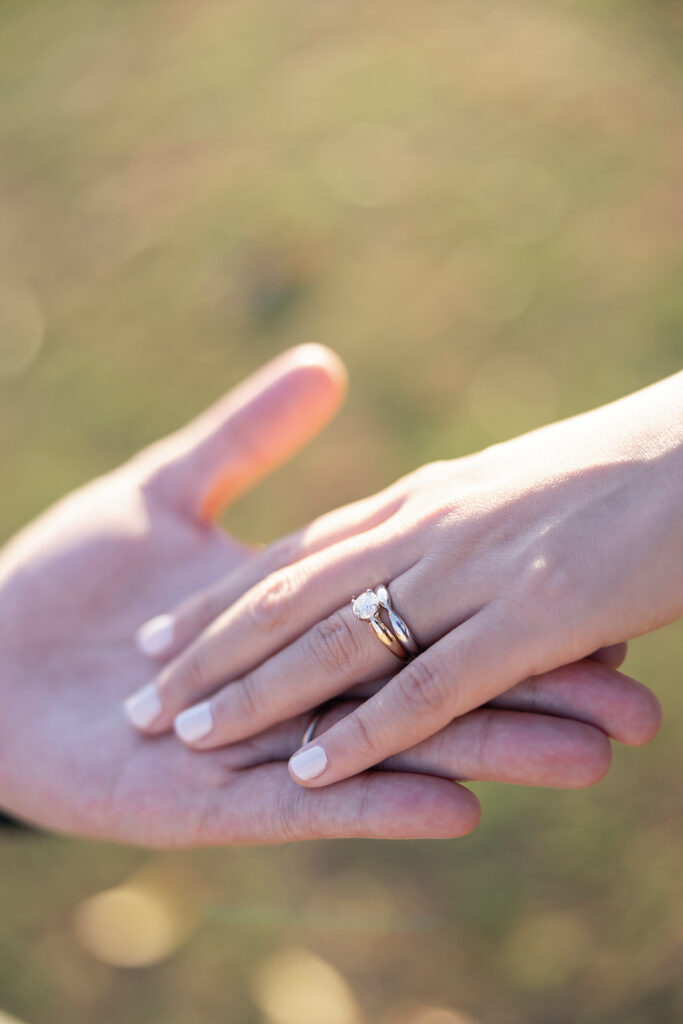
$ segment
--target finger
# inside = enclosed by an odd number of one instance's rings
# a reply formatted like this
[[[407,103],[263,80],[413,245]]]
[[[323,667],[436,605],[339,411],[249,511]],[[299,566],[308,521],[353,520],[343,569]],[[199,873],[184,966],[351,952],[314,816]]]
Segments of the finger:
[[[369,773],[320,791],[308,791],[293,785],[285,764],[264,764],[240,773],[231,782],[228,790],[221,784],[205,793],[201,825],[194,844],[278,843],[321,838],[455,838],[471,832],[478,824],[480,813],[479,801],[470,791],[454,782],[428,776],[383,772]]]
[[[249,378],[188,426],[144,452],[138,459],[150,472],[150,490],[191,517],[206,521],[214,520],[225,507],[310,440],[329,420],[338,408],[345,392],[346,376],[341,360],[329,350],[319,345],[304,345],[284,353]]]
[[[537,714],[489,709],[477,709],[457,719],[443,730],[405,753],[395,755],[382,763],[383,768],[403,771],[424,772],[458,780],[496,781],[510,784],[575,789],[593,785],[605,776],[611,764],[611,746],[606,734],[593,726],[572,720]]]
[[[192,596],[171,612],[161,614],[144,624],[137,633],[136,640],[141,653],[151,658],[166,659],[177,655],[219,616],[255,585],[275,572],[348,538],[365,532],[387,521],[402,504],[402,495],[395,486],[377,495],[353,503],[325,515],[290,535],[270,545],[212,587]]]
[[[346,609],[341,609],[312,629],[309,633],[254,669],[246,676],[221,689],[210,698],[181,712],[174,721],[176,733],[183,742],[197,749],[211,749],[233,743],[261,732],[339,694],[362,691],[364,678],[373,693],[379,688],[370,681],[377,677],[377,659],[382,658],[397,668],[400,664],[377,644],[372,635],[358,629],[352,614]],[[537,710],[580,718],[605,730],[621,741],[636,744],[647,742],[659,728],[658,703],[650,691],[624,676],[588,659],[521,683],[494,702],[498,707]]]
[[[487,707],[514,712],[532,713],[540,719],[553,717],[552,721],[574,720],[598,729],[608,736],[628,745],[640,745],[652,739],[659,727],[662,713],[656,697],[642,683],[587,659],[521,682]],[[311,718],[310,711],[230,746],[231,769],[235,770],[267,761],[286,759],[298,746]],[[588,750],[575,771],[565,774],[564,767],[571,764],[571,757],[562,762],[562,775],[553,776],[557,781],[545,783],[539,777],[525,776],[529,784],[579,786],[582,779],[597,781],[603,758],[591,730],[588,735]],[[354,689],[360,691],[353,700],[348,693],[322,713],[315,729],[316,735],[320,735],[381,689],[386,684],[374,682]],[[463,769],[453,772],[454,777],[475,779],[494,778],[482,767],[473,775]],[[543,747],[536,748],[528,746],[530,771],[536,763],[544,763]],[[515,766],[523,766],[526,748],[523,744],[516,754]],[[421,770],[419,761],[405,761],[406,770]],[[507,775],[505,765],[495,781],[516,781]],[[432,750],[431,738],[412,750]],[[447,727],[454,728],[468,716],[464,716]],[[541,742],[548,734],[542,731],[538,735]],[[461,734],[449,732],[450,738]],[[439,770],[437,774],[449,774]]]
[[[290,759],[290,771],[295,779],[305,785],[318,786],[340,781],[415,745],[438,731],[454,718],[497,696],[512,685],[516,677],[524,677],[528,656],[522,639],[500,604],[493,603],[448,634],[409,664],[376,695],[314,743],[303,748]]]
[[[616,644],[601,648],[591,655],[592,659],[602,664],[615,669],[621,666],[627,657],[628,649],[627,641]]]
[[[372,631],[359,625],[349,606],[339,611],[339,594],[351,594],[355,581],[364,577],[371,562],[381,579],[394,556],[379,531],[370,531],[275,573],[245,595],[149,684],[125,702],[126,712],[134,727],[154,735],[169,729],[176,715],[228,680],[232,680],[210,704],[195,707],[183,717],[184,736],[207,739],[207,745],[221,745],[262,730],[344,690],[354,682],[375,678],[394,665],[395,655],[379,644]],[[213,710],[219,718],[210,724],[209,713]]]
[[[593,785],[605,776],[611,764],[611,746],[605,733],[593,725],[543,714],[485,708],[480,708],[458,718],[439,732],[412,748],[385,760],[379,767],[383,770],[423,773],[461,781],[488,781],[533,786],[575,789]],[[279,736],[270,741],[277,745],[276,757],[283,757],[301,737],[304,720],[298,719],[275,731]],[[359,705],[345,701],[324,712],[318,725],[321,733],[346,717]],[[263,757],[262,743],[259,753]]]
[[[239,679],[225,686],[206,700],[186,708],[175,717],[174,728],[180,740],[198,749],[210,749],[226,745],[257,733],[344,692],[356,681],[370,679],[378,675],[378,662],[386,669],[392,661],[398,669],[401,663],[364,631],[357,630],[352,612],[348,609],[340,609],[314,627],[301,638]],[[169,706],[166,700],[163,710],[168,714]]]
[[[615,670],[589,659],[553,670],[523,681],[490,702],[491,707],[515,710],[533,711],[576,719],[598,727],[615,740],[626,745],[639,746],[651,741],[659,730],[661,723],[661,707],[656,695],[641,683]]]
[[[595,726],[620,743],[632,746],[639,746],[650,742],[660,729],[662,715],[661,706],[655,694],[640,682],[618,671],[597,663],[591,658],[570,664],[522,681],[490,702],[487,706],[502,709],[534,712],[575,719]],[[344,696],[365,700],[377,693],[389,680],[353,686]]]
[[[536,713],[484,708],[475,710],[455,720],[439,732],[411,748],[382,762],[379,767],[384,770],[422,773],[463,781],[485,781],[565,788],[581,788],[595,783],[605,775],[610,765],[611,749],[608,739],[600,729],[582,722]],[[253,766],[268,760],[285,760],[300,740],[310,716],[300,716],[230,748],[231,766]],[[316,729],[316,736],[342,721],[360,706],[357,701],[340,701],[323,711]]]

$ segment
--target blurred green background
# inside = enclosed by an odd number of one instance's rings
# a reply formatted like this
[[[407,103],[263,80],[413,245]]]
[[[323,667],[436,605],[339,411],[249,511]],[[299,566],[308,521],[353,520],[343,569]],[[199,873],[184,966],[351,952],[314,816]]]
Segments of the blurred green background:
[[[0,6],[0,530],[4,538],[57,497],[180,423],[261,362],[292,343],[314,339],[336,347],[351,369],[350,403],[324,437],[231,513],[231,526],[252,540],[266,540],[431,458],[464,453],[542,423],[604,402],[680,368],[683,300],[680,234],[682,163],[680,7],[676,2],[524,0],[326,0],[306,5],[277,0],[4,1]],[[455,843],[349,843],[165,855],[12,832],[0,837],[0,1008],[30,1024],[229,1022],[233,1024],[651,1024],[683,1020],[680,731],[683,726],[679,629],[633,643],[626,670],[655,687],[666,708],[663,732],[648,750],[617,750],[612,774],[594,790],[574,794],[479,785],[485,819],[475,835]],[[139,967],[121,967],[122,949]]]

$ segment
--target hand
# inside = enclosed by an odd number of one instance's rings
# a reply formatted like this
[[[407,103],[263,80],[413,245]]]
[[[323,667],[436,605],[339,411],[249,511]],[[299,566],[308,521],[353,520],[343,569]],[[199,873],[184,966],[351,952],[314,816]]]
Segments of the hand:
[[[2,688],[0,802],[16,814],[49,828],[150,845],[268,842],[336,835],[397,836],[454,836],[473,829],[479,814],[476,798],[452,782],[413,774],[374,773],[315,794],[292,784],[285,763],[304,731],[306,716],[291,720],[233,748],[198,757],[167,737],[150,744],[130,731],[119,706],[123,695],[144,678],[148,667],[131,640],[135,626],[175,597],[220,578],[223,596],[238,595],[259,578],[269,557],[297,553],[291,542],[259,557],[206,522],[207,518],[313,434],[336,407],[344,385],[340,367],[324,350],[307,348],[285,356],[187,429],[143,453],[126,466],[68,498],[26,530],[0,553],[0,684]],[[576,786],[591,783],[606,769],[610,749],[600,729],[535,713],[477,712],[393,764],[404,771]],[[508,707],[562,713],[567,706],[607,731],[619,732],[652,705],[644,689],[597,665],[588,672],[579,668],[507,697]],[[358,703],[330,710],[321,727]],[[299,537],[301,555],[314,542]]]
[[[538,432],[467,459],[428,465],[375,497],[330,514],[293,538],[289,544],[312,543],[318,550],[272,573],[238,601],[221,583],[171,614],[175,634],[164,655],[177,655],[147,690],[155,695],[154,713],[135,724],[152,735],[165,732],[175,720],[177,734],[190,746],[204,751],[239,741],[347,690],[350,685],[390,674],[395,659],[351,613],[347,595],[384,580],[390,581],[394,600],[427,650],[372,697],[323,734],[291,765],[299,780],[315,786],[338,781],[426,740],[453,720],[511,688],[517,679],[537,678],[577,659],[584,670],[591,651],[606,649],[675,617],[680,596],[679,565],[671,542],[680,544],[680,528],[664,551],[657,535],[674,522],[681,500],[668,464],[681,458],[673,426],[680,403],[680,381],[672,380],[614,406]],[[658,712],[652,703],[618,738],[631,743],[645,742],[657,731]],[[282,554],[282,545],[263,556],[262,571]],[[652,487],[658,491],[657,513],[646,516]]]
[[[476,800],[464,789],[444,780],[380,773],[331,790],[323,799],[302,799],[287,773],[286,758],[300,740],[304,725],[294,722],[261,741],[259,764],[254,755],[256,744],[199,758],[168,737],[150,744],[128,728],[120,702],[148,674],[148,665],[132,642],[136,626],[171,602],[228,574],[237,593],[256,579],[253,553],[206,521],[221,505],[243,491],[317,431],[337,407],[344,387],[343,372],[335,358],[318,347],[306,347],[284,356],[189,427],[139,455],[127,465],[67,498],[8,544],[0,554],[0,750],[0,804],[11,812],[48,828],[151,845],[260,842],[333,835],[455,835],[474,827],[478,813]]]

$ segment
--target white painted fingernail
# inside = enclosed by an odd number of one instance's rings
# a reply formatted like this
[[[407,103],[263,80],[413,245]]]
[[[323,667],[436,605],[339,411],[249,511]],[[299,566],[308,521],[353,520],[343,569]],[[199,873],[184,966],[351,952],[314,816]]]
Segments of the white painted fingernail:
[[[155,682],[145,686],[125,701],[124,705],[127,716],[134,726],[141,729],[146,729],[158,718],[162,711],[162,705]]]
[[[302,750],[291,757],[289,764],[290,770],[297,778],[303,781],[309,781],[318,777],[323,773],[327,766],[328,762],[326,754],[323,748],[319,746],[315,746]]]
[[[175,625],[173,617],[165,613],[145,623],[136,633],[136,641],[139,651],[149,657],[157,657],[163,655],[171,648],[174,641]]]
[[[206,701],[183,711],[174,719],[174,729],[179,738],[186,742],[192,743],[204,738],[213,730],[214,722],[210,702]]]

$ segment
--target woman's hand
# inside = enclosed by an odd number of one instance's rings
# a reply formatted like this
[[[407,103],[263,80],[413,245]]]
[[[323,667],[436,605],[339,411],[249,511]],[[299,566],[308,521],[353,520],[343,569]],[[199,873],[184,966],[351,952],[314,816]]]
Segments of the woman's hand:
[[[395,606],[408,622],[424,650],[369,699],[314,740],[289,763],[296,780],[315,786],[336,782],[410,748],[444,729],[451,721],[500,695],[521,679],[533,679],[675,619],[681,610],[681,474],[683,411],[680,375],[613,405],[498,446],[469,458],[425,466],[378,495],[327,516],[288,542],[262,554],[252,568],[271,574],[240,598],[231,583],[213,588],[164,619],[167,643],[158,655],[179,654],[128,706],[135,725],[148,733],[164,733],[174,721],[180,738],[193,748],[207,750],[239,741],[346,691],[351,685],[388,676],[398,664],[368,626],[355,618],[348,602],[351,594],[382,582],[389,583]]]

